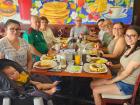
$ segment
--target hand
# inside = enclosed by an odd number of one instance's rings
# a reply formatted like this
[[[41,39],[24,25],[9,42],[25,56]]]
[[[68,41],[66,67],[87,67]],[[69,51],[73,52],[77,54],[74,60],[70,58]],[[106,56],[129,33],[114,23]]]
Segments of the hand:
[[[54,83],[53,81],[53,86],[59,85],[58,84],[62,81],[55,81]]]
[[[112,67],[113,66],[112,62],[107,62],[106,65]]]

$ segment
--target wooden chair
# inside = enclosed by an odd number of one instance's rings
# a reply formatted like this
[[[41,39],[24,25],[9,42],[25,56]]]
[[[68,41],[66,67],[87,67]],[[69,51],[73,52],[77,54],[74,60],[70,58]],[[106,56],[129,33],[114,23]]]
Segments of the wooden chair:
[[[132,95],[120,95],[106,94],[102,94],[102,105],[113,104],[118,104],[123,105],[125,103],[130,103],[130,105],[136,105],[135,101],[136,101],[137,92],[140,85],[140,75],[139,75],[134,87],[134,91],[133,91]]]

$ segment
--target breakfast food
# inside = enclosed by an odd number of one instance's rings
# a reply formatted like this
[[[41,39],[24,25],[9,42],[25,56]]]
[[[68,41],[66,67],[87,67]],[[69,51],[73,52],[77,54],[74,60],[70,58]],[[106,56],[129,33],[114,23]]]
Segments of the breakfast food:
[[[104,72],[105,70],[105,68],[100,65],[98,65],[94,63],[93,63],[89,65],[90,71],[93,72]]]
[[[43,55],[42,58],[42,60],[52,60],[54,57],[50,55]]]
[[[10,2],[9,2],[3,1],[5,2],[0,3],[0,14],[3,16],[7,16],[8,17],[13,15],[16,14],[16,5],[15,5]]]
[[[67,8],[67,3],[63,2],[48,2],[42,5],[44,6],[39,10],[40,14],[40,16],[44,16],[48,18],[48,19],[51,24],[54,23],[52,24],[57,24],[59,22],[63,22],[64,24],[64,21],[67,17],[68,19],[69,11]]]
[[[107,62],[107,60],[103,58],[97,58],[95,57],[91,59],[91,61],[92,63],[103,64]]]
[[[47,60],[44,60],[40,61],[40,62],[38,66],[43,67],[51,67],[51,65]]]
[[[44,9],[49,10],[60,10],[60,8],[63,10],[67,8],[67,4],[64,2],[49,2],[47,3],[46,3],[43,5]]]

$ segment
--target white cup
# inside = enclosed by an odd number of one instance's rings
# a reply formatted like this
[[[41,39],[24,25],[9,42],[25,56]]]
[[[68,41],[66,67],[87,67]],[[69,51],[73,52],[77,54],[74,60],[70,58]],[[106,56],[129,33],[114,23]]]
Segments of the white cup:
[[[120,6],[114,6],[110,7],[111,12],[110,15],[110,16],[116,18],[122,15],[122,14],[126,14],[126,13],[128,9],[126,8],[124,8]]]

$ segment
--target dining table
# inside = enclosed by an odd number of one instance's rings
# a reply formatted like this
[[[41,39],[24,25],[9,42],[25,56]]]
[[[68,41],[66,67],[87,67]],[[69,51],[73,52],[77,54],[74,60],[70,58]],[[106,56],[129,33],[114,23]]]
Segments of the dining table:
[[[67,69],[67,68],[69,64],[70,63],[67,63],[65,68],[59,69],[61,70],[51,68],[49,69],[45,68],[47,69],[36,68],[38,67],[33,67],[33,68],[30,72],[31,74],[35,74],[47,76],[54,77],[61,77],[62,81],[61,79],[62,86],[60,87],[62,87],[62,91],[60,91],[60,93],[62,92],[62,96],[59,97],[64,97],[64,99],[69,99],[69,101],[70,105],[74,105],[77,100],[83,101],[83,99],[79,98],[79,94],[81,94],[82,93],[84,97],[89,97],[90,94],[90,90],[89,85],[91,80],[94,79],[111,79],[112,77],[112,75],[110,69],[106,66],[107,67],[107,71],[105,72],[95,72],[97,73],[93,72],[94,73],[90,72],[86,72],[84,69],[84,64],[89,63],[88,61],[87,63],[87,54],[83,54],[81,59],[82,59],[83,64],[78,66],[82,66],[82,68],[81,72],[69,72]],[[88,100],[87,102],[92,102],[93,104],[93,101],[92,100]],[[82,90],[86,89],[85,88],[87,89],[86,92]],[[73,62],[74,60],[74,55],[73,57]],[[67,49],[66,53],[68,51]],[[58,64],[60,64],[59,62]],[[88,93],[89,95],[87,95]]]
[[[78,77],[93,78],[103,78],[108,79],[112,78],[112,75],[110,70],[109,70],[105,73],[88,73],[83,71],[80,73],[74,73],[66,72],[65,69],[64,69],[60,71],[50,71],[46,69],[42,69],[34,68],[31,70],[31,74],[37,74],[49,76],[63,76]]]

